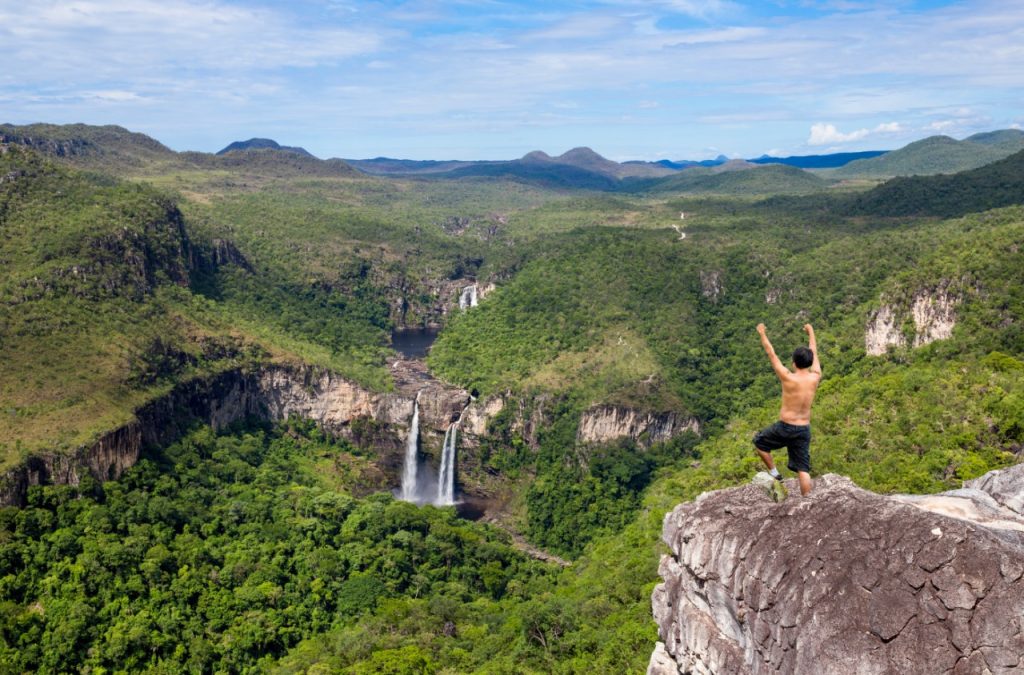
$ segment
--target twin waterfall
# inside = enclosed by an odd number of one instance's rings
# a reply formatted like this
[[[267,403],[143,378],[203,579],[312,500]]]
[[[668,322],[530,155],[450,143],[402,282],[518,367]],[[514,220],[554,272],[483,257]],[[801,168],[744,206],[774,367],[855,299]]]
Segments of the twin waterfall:
[[[443,506],[454,505],[455,471],[456,438],[458,421],[449,425],[444,439],[438,484],[437,498],[434,503]]]
[[[418,479],[418,458],[419,412],[418,404],[419,395],[418,393],[414,403],[414,409],[407,441],[401,489],[401,500],[414,502],[418,501],[417,487]]]
[[[440,469],[435,493],[431,488],[429,479],[421,480],[418,469],[419,456],[418,452],[419,436],[419,394],[415,401],[406,448],[400,497],[402,500],[420,504],[431,503],[437,506],[450,506],[455,505],[456,448],[457,430],[462,418],[450,424],[444,437]]]
[[[457,421],[449,424],[444,437],[439,473],[435,488],[432,484],[432,476],[421,476],[419,470],[419,394],[417,392],[406,447],[400,494],[401,500],[421,504],[429,503],[439,506],[456,505],[455,494],[457,430],[462,420],[462,414]],[[477,283],[462,288],[458,301],[461,311],[478,306],[479,290]]]

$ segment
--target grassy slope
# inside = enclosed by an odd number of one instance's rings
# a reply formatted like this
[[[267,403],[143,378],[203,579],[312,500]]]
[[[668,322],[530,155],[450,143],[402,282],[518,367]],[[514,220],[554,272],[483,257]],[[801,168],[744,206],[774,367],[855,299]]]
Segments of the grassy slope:
[[[879,157],[854,161],[832,172],[833,177],[878,177],[947,174],[978,168],[1024,149],[1024,138],[1016,134],[998,138],[998,143],[974,142],[968,139],[958,141],[946,136],[935,136],[920,140]]]

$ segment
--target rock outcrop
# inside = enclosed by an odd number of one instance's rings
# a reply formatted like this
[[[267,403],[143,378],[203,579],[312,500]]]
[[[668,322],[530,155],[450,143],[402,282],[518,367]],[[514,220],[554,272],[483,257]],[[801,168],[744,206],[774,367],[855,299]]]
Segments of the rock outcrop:
[[[723,293],[724,289],[722,281],[722,272],[719,270],[707,270],[709,271],[700,270],[699,275],[702,296],[715,303]]]
[[[1024,466],[977,480],[967,489],[932,497],[880,496],[859,488],[835,474],[819,478],[809,498],[792,497],[778,505],[754,485],[707,493],[691,503],[680,505],[665,517],[663,536],[672,553],[663,557],[659,571],[664,581],[653,591],[653,607],[661,639],[651,658],[648,673],[745,673],[846,674],[1021,673],[1024,666],[1024,517],[1010,509],[1024,491]]]
[[[931,288],[922,289],[913,294],[908,303],[887,302],[883,297],[883,304],[869,315],[865,331],[865,349],[868,354],[876,356],[883,355],[891,349],[904,347],[907,342],[903,327],[908,320],[912,320],[914,328],[911,346],[917,348],[938,340],[951,338],[956,322],[956,310],[963,298],[959,288],[964,285],[963,279],[956,283],[946,280]]]
[[[44,484],[77,485],[86,473],[101,481],[115,479],[137,462],[143,447],[162,447],[177,440],[197,421],[219,430],[249,417],[279,422],[293,415],[312,420],[332,434],[351,437],[361,421],[372,421],[378,429],[372,436],[374,446],[379,452],[378,463],[387,471],[396,472],[402,461],[402,453],[415,398],[419,394],[421,428],[439,444],[449,424],[456,421],[470,402],[469,393],[431,379],[420,361],[403,361],[392,365],[397,391],[389,393],[373,392],[327,370],[308,367],[278,365],[251,371],[237,369],[181,383],[168,394],[137,409],[134,420],[101,436],[97,441],[72,453],[37,453],[0,478],[0,505],[22,505],[30,486]],[[472,431],[463,435],[466,443],[475,443]],[[477,421],[474,428],[486,426],[486,419]],[[486,415],[485,410],[473,413],[478,417]]]
[[[700,424],[696,418],[683,416],[673,412],[656,413],[618,406],[602,405],[587,410],[582,414],[577,433],[577,441],[585,443],[601,443],[627,437],[631,438],[643,447],[649,447],[656,443],[664,442],[686,431],[700,433]]]
[[[889,305],[884,305],[870,315],[865,331],[865,347],[867,354],[875,356],[883,355],[893,348],[903,347],[906,341],[902,332],[901,321],[897,317],[893,307]]]

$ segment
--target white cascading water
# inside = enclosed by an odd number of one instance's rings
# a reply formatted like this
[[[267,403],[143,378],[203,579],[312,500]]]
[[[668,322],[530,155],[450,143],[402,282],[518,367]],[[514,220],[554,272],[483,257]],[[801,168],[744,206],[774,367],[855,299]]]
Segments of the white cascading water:
[[[449,425],[444,439],[438,484],[438,492],[434,504],[440,506],[450,506],[455,504],[454,494],[455,486],[455,465],[456,441],[458,421]]]
[[[407,442],[401,489],[401,499],[405,501],[416,502],[418,497],[417,490],[418,439],[419,433],[419,413],[418,404],[419,394],[417,394]]]
[[[461,292],[459,300],[459,305],[460,309],[467,309],[471,307],[476,307],[478,303],[478,286],[476,284],[465,287]]]

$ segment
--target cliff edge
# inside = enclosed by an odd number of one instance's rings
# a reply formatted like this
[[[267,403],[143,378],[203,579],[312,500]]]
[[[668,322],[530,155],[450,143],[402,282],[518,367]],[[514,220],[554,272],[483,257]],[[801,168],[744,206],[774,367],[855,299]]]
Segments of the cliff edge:
[[[1024,517],[1020,509],[1024,492],[1024,464],[968,482],[965,489],[930,496],[878,495],[857,487],[848,479],[830,474],[817,479],[812,495],[775,504],[755,485],[706,493],[693,502],[679,505],[664,518],[663,538],[672,552],[662,557],[659,572],[663,580],[651,598],[661,640],[652,654],[648,674],[763,673],[849,674],[1024,673]]]

